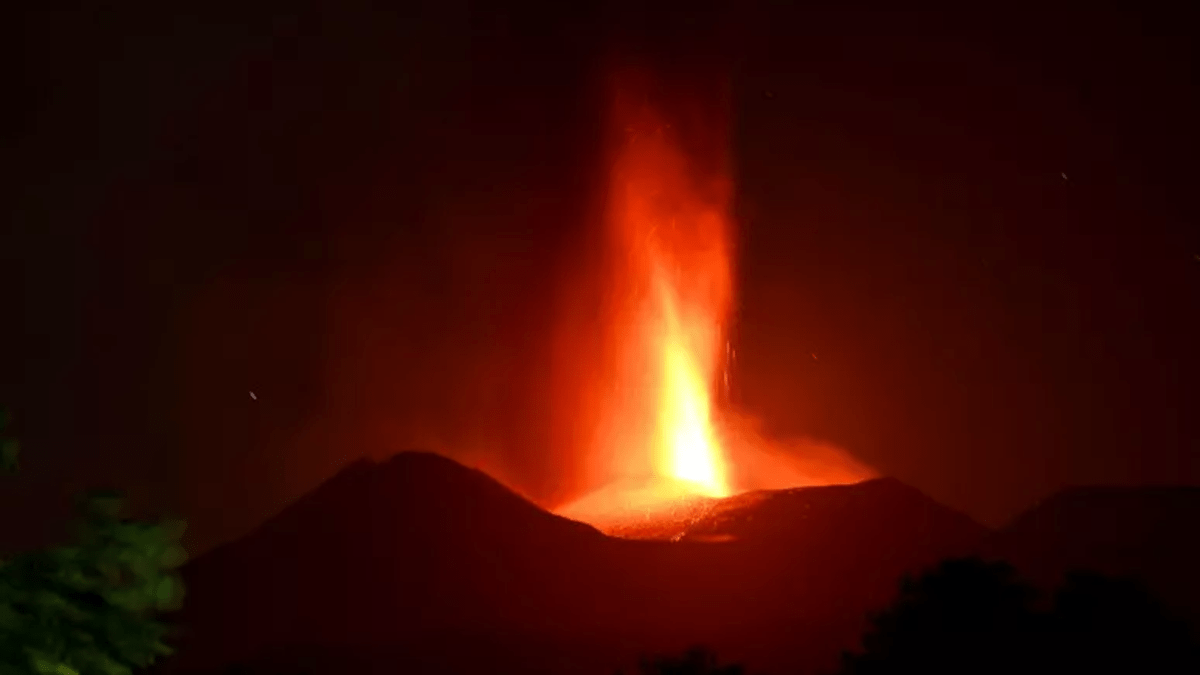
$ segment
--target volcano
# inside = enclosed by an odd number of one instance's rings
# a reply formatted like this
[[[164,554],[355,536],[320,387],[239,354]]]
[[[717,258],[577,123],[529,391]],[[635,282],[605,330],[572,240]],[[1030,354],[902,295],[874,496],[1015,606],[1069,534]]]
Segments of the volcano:
[[[616,537],[541,509],[483,473],[434,454],[407,451],[384,462],[357,461],[245,537],[195,559],[184,570],[190,596],[176,622],[181,626],[178,655],[161,666],[166,673],[415,672],[612,673],[649,654],[674,653],[700,643],[756,672],[821,672],[834,668],[843,649],[855,648],[868,615],[893,599],[898,579],[948,557],[978,554],[1012,560],[1028,577],[1054,584],[1062,573],[1078,567],[1141,577],[1179,609],[1197,614],[1191,571],[1200,560],[1195,542],[1183,534],[1200,504],[1200,490],[1160,488],[1097,488],[1070,490],[1045,501],[1000,531],[992,531],[897,480],[882,477],[854,484],[748,492],[729,498],[704,500]]]
[[[749,493],[704,504],[703,514],[656,541],[607,536],[592,527],[544,511],[484,474],[434,454],[402,453],[383,463],[357,461],[242,539],[213,550],[185,567],[190,599],[177,621],[183,626],[178,657],[166,664],[168,672],[218,672],[239,664],[257,672],[307,671],[322,672],[405,668],[410,671],[611,672],[645,654],[680,650],[701,642],[722,654],[771,671],[834,665],[841,649],[854,646],[867,611],[888,602],[899,575],[974,549],[989,530],[896,481],[884,478],[851,485]]]

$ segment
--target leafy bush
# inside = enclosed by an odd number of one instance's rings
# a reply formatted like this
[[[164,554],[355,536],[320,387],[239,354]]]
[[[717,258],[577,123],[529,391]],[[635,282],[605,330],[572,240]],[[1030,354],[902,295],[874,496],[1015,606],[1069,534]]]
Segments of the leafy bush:
[[[116,493],[96,492],[79,499],[76,505],[79,516],[77,544],[24,554],[0,563],[0,675],[53,674],[64,675],[128,675],[136,668],[144,668],[171,651],[164,641],[169,627],[157,619],[155,613],[179,608],[184,589],[176,570],[187,558],[179,542],[184,530],[183,521],[164,521],[158,525],[123,519],[124,500]],[[15,443],[6,446],[0,435],[0,447],[15,448]],[[13,448],[11,458],[15,470],[16,452]]]
[[[899,596],[892,606],[873,617],[871,627],[864,636],[861,651],[844,655],[842,675],[888,675],[894,673],[948,674],[1071,673],[1200,673],[1200,655],[1188,625],[1169,611],[1139,583],[1131,579],[1110,578],[1092,573],[1072,573],[1052,598],[1040,598],[1037,589],[1020,580],[1012,566],[975,559],[946,560],[937,568],[902,582]]]

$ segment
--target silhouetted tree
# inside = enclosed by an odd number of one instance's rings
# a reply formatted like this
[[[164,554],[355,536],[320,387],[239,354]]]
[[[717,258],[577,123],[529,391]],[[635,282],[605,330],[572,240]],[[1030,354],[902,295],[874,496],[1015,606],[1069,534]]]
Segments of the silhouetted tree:
[[[849,675],[972,673],[1198,673],[1197,648],[1186,623],[1172,617],[1152,595],[1135,582],[1082,573],[1070,575],[1047,608],[1039,609],[1036,589],[1018,580],[1012,567],[971,558],[947,561],[919,578],[902,580],[900,596],[891,607],[872,618],[872,626],[864,636],[861,652],[844,655],[842,673]]]
[[[1200,673],[1200,663],[1188,623],[1167,612],[1155,597],[1136,580],[1105,577],[1095,573],[1078,572],[1068,575],[1065,583],[1056,593],[1050,627],[1054,643],[1055,664],[1060,672],[1066,670],[1094,673],[1126,673],[1135,672],[1158,673]]]
[[[713,653],[703,648],[697,647],[689,650],[681,656],[659,657],[643,660],[640,665],[639,670],[640,675],[741,675],[744,669],[739,665],[721,665]]]
[[[1016,581],[1015,572],[1010,566],[973,559],[946,561],[929,574],[902,580],[899,597],[894,605],[873,618],[872,627],[863,638],[863,652],[845,657],[843,672],[864,675],[891,673],[987,673],[1018,672],[1017,666],[1024,661],[1036,629],[1032,617],[1032,603],[1036,594],[1032,588]]]

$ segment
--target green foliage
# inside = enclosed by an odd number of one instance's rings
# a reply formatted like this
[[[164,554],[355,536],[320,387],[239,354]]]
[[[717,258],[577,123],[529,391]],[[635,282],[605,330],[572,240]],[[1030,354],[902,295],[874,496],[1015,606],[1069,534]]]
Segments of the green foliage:
[[[134,669],[149,666],[160,656],[172,653],[164,641],[169,627],[156,618],[156,613],[180,608],[184,589],[177,570],[188,557],[179,542],[184,530],[183,521],[164,521],[155,525],[122,518],[124,502],[119,494],[97,492],[78,499],[76,506],[79,515],[77,545],[28,553],[0,563],[0,675],[130,675]]]

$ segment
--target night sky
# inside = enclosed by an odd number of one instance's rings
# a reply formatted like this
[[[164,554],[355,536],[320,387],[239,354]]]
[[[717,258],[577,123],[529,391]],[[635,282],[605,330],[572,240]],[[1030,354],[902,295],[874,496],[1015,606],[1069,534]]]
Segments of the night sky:
[[[1193,17],[1148,10],[1135,14],[965,9],[960,15],[803,11],[770,2],[692,11],[581,3],[509,6],[442,0],[386,10],[356,3],[151,3],[13,15],[3,125],[7,215],[0,233],[0,397],[18,416],[26,470],[0,487],[0,551],[57,537],[71,493],[91,484],[126,487],[144,512],[173,511],[189,518],[194,552],[239,535],[355,458],[429,447],[481,465],[545,507],[575,496],[577,459],[553,416],[552,334],[564,308],[588,301],[562,282],[594,245],[604,119],[601,64],[615,53],[651,65],[670,87],[701,97],[732,73],[739,248],[734,403],[763,417],[774,434],[819,437],[993,526],[1068,484],[1200,483],[1200,257],[1198,56]]]

